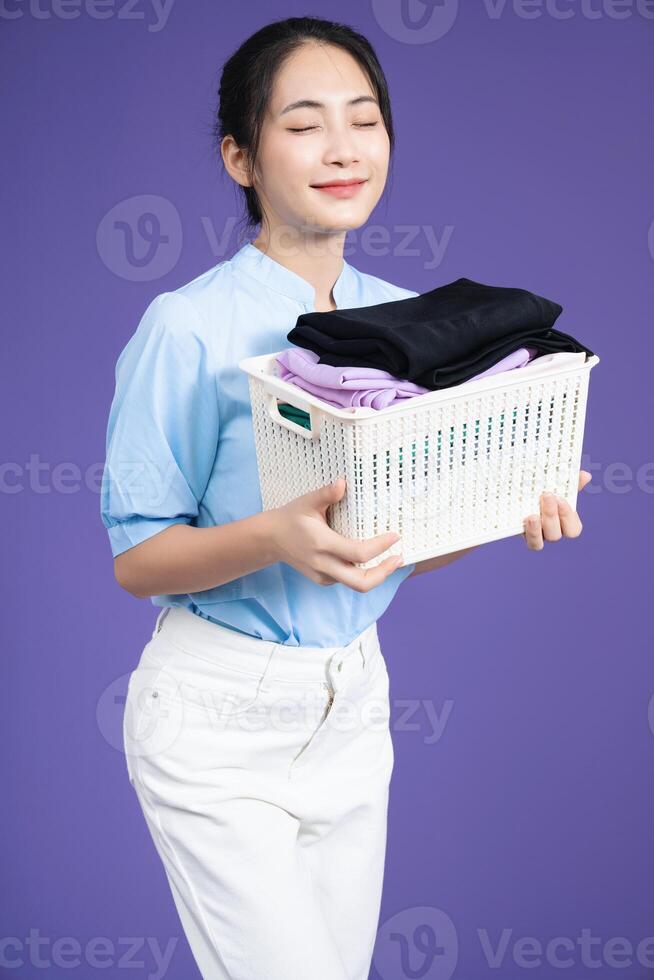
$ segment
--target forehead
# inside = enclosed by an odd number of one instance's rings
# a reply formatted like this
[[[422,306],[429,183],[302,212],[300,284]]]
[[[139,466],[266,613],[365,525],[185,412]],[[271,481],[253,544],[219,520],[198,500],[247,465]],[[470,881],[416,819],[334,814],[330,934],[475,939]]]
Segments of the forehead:
[[[288,104],[301,99],[313,99],[328,106],[337,105],[363,94],[375,95],[366,73],[353,56],[342,48],[332,45],[322,45],[308,43],[303,45],[285,60],[276,74],[270,100],[270,112],[277,116]]]

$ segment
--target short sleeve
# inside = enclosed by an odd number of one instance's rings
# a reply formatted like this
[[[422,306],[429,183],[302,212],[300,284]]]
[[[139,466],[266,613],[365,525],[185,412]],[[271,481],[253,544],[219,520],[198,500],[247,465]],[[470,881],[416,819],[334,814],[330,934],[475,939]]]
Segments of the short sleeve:
[[[106,441],[106,456],[101,485],[101,514],[114,557],[175,523],[191,524],[196,516],[215,462],[219,435],[219,410],[215,368],[209,334],[200,312],[191,300],[178,293],[161,293],[147,308],[136,330],[120,354],[115,368],[115,391],[109,414]]]

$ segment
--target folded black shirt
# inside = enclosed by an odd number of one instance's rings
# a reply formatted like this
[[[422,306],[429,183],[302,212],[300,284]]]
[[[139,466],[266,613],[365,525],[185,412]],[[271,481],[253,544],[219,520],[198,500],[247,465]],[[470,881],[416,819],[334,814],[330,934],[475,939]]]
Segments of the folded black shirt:
[[[573,337],[552,327],[563,308],[559,304],[523,289],[485,285],[464,277],[418,296],[357,308],[303,313],[286,337],[291,343],[317,353],[321,363],[338,366],[361,366],[378,368],[433,390],[459,384],[494,365],[502,358],[524,346],[535,347],[539,353],[566,351],[594,353]]]

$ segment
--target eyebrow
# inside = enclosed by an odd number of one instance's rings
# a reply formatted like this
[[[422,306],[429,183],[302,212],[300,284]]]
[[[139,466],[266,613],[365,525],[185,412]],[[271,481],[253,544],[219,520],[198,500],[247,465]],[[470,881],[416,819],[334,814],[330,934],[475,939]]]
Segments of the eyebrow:
[[[324,104],[315,100],[303,99],[292,103],[286,106],[280,113],[281,115],[298,108],[310,108],[323,109],[327,107]],[[366,95],[362,95],[349,101],[347,105],[352,106],[367,102],[371,102],[378,106],[378,100],[372,96]]]

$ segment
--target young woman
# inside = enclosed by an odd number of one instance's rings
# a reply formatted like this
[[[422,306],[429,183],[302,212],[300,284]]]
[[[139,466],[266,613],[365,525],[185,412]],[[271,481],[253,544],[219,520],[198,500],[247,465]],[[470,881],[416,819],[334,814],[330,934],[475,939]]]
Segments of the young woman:
[[[120,586],[164,608],[130,678],[124,726],[128,771],[163,866],[189,943],[203,977],[230,980],[364,980],[368,977],[381,900],[389,782],[393,766],[387,672],[375,625],[405,577],[453,562],[462,552],[400,568],[394,557],[367,571],[354,565],[386,551],[399,537],[390,533],[357,543],[329,529],[325,511],[346,491],[343,479],[295,499],[284,507],[262,513],[247,378],[237,365],[242,357],[281,350],[300,312],[377,304],[418,294],[357,270],[342,258],[346,232],[364,224],[383,193],[394,139],[387,83],[370,43],[347,26],[312,18],[292,18],[266,26],[247,40],[222,68],[216,133],[224,168],[243,191],[250,225],[261,230],[234,255],[175,291],[157,295],[119,357],[108,429],[102,508]],[[566,503],[553,499],[525,532],[527,547],[540,551],[545,540],[578,536],[582,523]]]

